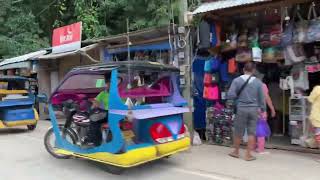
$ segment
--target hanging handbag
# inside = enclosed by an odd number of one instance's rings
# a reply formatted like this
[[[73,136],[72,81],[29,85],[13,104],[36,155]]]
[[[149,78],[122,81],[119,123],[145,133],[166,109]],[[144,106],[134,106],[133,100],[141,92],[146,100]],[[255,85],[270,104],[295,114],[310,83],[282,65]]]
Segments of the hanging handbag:
[[[315,8],[315,6],[314,1],[310,7],[308,17],[309,22],[309,26],[307,32],[307,42],[311,42],[320,41],[320,17],[318,17]],[[311,19],[312,14],[314,19]]]
[[[293,64],[294,63],[298,63],[303,61],[307,59],[306,58],[304,50],[302,45],[300,44],[293,44],[289,46],[287,46],[284,50],[284,56],[286,64],[287,65]]]
[[[237,46],[237,33],[233,33],[229,36],[227,33],[226,37],[226,41],[222,43],[221,51],[224,52],[233,51],[231,50],[236,50]]]
[[[204,92],[203,97],[208,100],[219,100],[219,89],[217,85],[208,85],[210,86],[205,86],[204,88]]]
[[[305,69],[304,64],[300,63],[295,65],[294,65],[292,69],[291,70],[291,74],[293,78],[294,89],[295,88],[302,89],[304,90],[308,90],[309,88],[309,84],[308,73]]]
[[[297,15],[299,19],[299,21],[295,23],[295,27],[293,35],[293,39],[295,43],[303,43],[307,42],[308,23],[308,21],[302,18],[302,17],[299,11],[299,6],[297,7],[298,11],[297,9]]]
[[[210,85],[212,82],[212,75],[209,73],[205,73],[204,78],[204,85]]]
[[[265,48],[263,51],[263,62],[266,63],[275,63],[277,62],[276,55],[277,51],[276,53],[277,49],[274,47],[268,47],[270,48]]]
[[[242,31],[239,35],[238,40],[238,45],[236,46],[244,48],[248,47],[248,30],[246,29]]]
[[[294,22],[294,18],[296,14],[296,10],[293,17],[289,22],[288,24],[285,28],[285,29],[282,34],[281,41],[281,45],[282,47],[286,47],[292,44],[293,42],[293,38]],[[288,11],[286,8],[285,12],[285,16],[288,16]]]
[[[236,56],[236,61],[239,62],[245,62],[252,61],[252,57],[251,50],[247,49],[238,49]]]

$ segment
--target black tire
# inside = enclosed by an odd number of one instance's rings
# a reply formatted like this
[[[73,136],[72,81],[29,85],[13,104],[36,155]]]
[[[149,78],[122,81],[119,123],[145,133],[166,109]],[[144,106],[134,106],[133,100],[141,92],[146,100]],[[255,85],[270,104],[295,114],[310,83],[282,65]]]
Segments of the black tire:
[[[106,171],[109,173],[116,175],[120,175],[124,173],[125,169],[125,168],[120,167],[111,165],[106,165]]]
[[[37,125],[37,124],[33,125],[27,125],[28,130],[30,131],[34,131],[36,129]]]
[[[55,136],[53,130],[52,126],[46,133],[44,137],[44,144],[47,151],[54,157],[58,159],[68,159],[72,157],[73,156],[68,155],[64,155],[55,153],[54,147],[50,144],[50,140],[51,136]],[[71,140],[71,143],[76,144],[76,137],[74,137],[73,133],[68,129],[64,129],[63,127],[59,127],[60,131],[64,130],[65,132],[64,136],[67,138],[71,138],[68,140]]]

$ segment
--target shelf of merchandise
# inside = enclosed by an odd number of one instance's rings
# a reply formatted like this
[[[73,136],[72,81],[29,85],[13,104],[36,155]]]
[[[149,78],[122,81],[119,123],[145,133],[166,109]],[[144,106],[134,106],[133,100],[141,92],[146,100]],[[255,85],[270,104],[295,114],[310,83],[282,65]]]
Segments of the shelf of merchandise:
[[[305,136],[309,133],[308,128],[309,125],[308,120],[309,104],[306,96],[297,95],[293,95],[290,99],[289,106],[289,117],[291,129],[291,136],[295,135],[295,136],[291,138],[291,144],[295,144],[298,145],[302,143],[300,142],[300,137]]]

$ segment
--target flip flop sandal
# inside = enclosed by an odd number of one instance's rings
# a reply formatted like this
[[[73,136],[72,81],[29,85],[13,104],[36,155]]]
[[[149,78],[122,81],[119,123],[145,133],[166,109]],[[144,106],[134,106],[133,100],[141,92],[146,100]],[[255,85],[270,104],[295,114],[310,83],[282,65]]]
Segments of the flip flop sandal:
[[[233,154],[235,153],[230,153],[229,156],[235,158],[239,158],[239,155]]]
[[[257,158],[252,156],[252,157],[244,159],[247,161],[253,161],[257,159]]]

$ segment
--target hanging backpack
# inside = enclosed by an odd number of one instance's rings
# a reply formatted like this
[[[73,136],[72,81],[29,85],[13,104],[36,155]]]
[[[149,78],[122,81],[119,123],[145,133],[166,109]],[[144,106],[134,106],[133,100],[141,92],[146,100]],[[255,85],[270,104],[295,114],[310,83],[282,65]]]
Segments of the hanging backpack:
[[[198,45],[199,49],[203,49],[203,48],[205,49],[210,48],[210,25],[207,21],[203,20],[202,20],[199,25],[198,32]]]
[[[214,47],[221,46],[221,25],[219,23],[215,22],[210,25],[210,41],[211,47]]]
[[[204,68],[204,72],[209,73],[213,70],[212,69],[210,58],[209,60],[205,60]]]
[[[237,71],[237,63],[235,59],[236,58],[232,58],[228,60],[228,73],[231,74],[235,74]]]
[[[221,63],[220,69],[220,73],[221,79],[223,82],[229,82],[230,80],[230,78],[228,72],[228,64],[225,60],[225,62]]]
[[[310,7],[308,17],[309,22],[309,26],[307,32],[307,42],[311,42],[320,41],[320,17],[317,16],[317,13],[315,9],[315,6],[314,1]],[[311,18],[312,14],[314,19],[311,19],[312,17]]]

